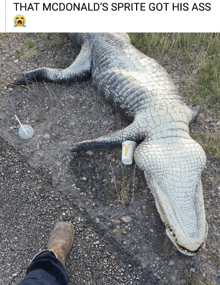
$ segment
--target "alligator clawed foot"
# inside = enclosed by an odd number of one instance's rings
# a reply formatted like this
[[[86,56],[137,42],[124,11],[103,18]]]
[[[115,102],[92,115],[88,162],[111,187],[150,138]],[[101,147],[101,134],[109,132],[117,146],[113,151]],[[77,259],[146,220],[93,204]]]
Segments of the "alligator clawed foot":
[[[13,85],[27,85],[28,81],[27,81],[26,77],[24,77],[17,79],[14,83],[13,81]]]
[[[26,85],[31,82],[35,81],[36,82],[40,80],[36,78],[38,77],[37,76],[36,72],[26,72],[28,73],[23,73],[21,78],[17,79],[14,83],[13,81],[13,85]]]
[[[82,148],[78,145],[77,144],[73,145],[73,147],[71,148],[71,152],[78,152],[82,150]]]

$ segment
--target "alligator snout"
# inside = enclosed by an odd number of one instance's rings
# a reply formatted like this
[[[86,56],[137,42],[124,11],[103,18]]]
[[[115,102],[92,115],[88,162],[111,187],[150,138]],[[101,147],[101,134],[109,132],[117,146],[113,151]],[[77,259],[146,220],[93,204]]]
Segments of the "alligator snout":
[[[173,231],[168,227],[166,229],[166,233],[169,238],[180,252],[186,255],[191,256],[195,255],[198,251],[204,247],[205,247],[205,243],[207,238],[208,229],[208,225],[206,221],[204,224],[205,227],[202,236],[197,238],[198,239],[187,237],[183,233],[177,237]]]
[[[154,141],[145,141],[136,148],[135,155],[135,160],[139,167],[144,171],[148,186],[153,194],[158,212],[166,227],[166,233],[178,250],[187,255],[194,255],[204,244],[207,234],[207,222],[206,224],[201,178],[201,174],[206,162],[206,157],[204,152],[200,145],[190,138],[177,140],[171,146],[165,138],[160,142],[160,140]]]

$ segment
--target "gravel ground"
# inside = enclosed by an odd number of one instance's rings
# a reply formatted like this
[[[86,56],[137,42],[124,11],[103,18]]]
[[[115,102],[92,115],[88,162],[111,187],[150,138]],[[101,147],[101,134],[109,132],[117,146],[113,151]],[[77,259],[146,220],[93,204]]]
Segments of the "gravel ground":
[[[0,238],[1,244],[0,260],[1,264],[0,284],[17,284],[25,274],[26,269],[32,257],[41,249],[45,248],[50,231],[56,221],[64,218],[69,219],[74,223],[76,232],[75,242],[67,263],[67,267],[72,284],[147,284],[220,284],[220,243],[219,236],[220,214],[219,210],[220,194],[220,162],[210,155],[203,175],[204,193],[209,232],[206,248],[194,257],[186,257],[177,251],[165,234],[165,229],[155,208],[153,197],[146,185],[143,173],[133,165],[126,167],[120,163],[121,150],[117,148],[106,150],[89,151],[73,156],[70,151],[73,142],[96,137],[124,127],[129,124],[103,100],[101,96],[92,86],[90,81],[71,84],[57,84],[35,83],[26,87],[15,87],[8,85],[23,72],[40,66],[55,67],[66,67],[74,60],[77,51],[73,48],[67,36],[48,34],[11,34],[2,36],[0,48],[1,84],[0,92],[1,100],[0,114],[1,124],[0,138],[1,156],[1,190],[0,194],[1,204]],[[13,115],[17,115],[23,124],[29,124],[34,128],[35,134],[30,140],[21,140],[18,135],[19,126]],[[181,67],[176,59],[170,59],[171,75],[179,86],[186,84],[178,74],[182,73]],[[192,131],[196,128],[205,128],[204,122],[212,123],[212,118],[204,118],[201,122],[192,126]]]

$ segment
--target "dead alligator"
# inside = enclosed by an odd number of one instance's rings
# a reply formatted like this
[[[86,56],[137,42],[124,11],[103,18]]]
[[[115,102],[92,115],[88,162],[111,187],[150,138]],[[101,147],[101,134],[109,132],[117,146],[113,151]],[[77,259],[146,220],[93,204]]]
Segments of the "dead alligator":
[[[201,146],[189,136],[189,124],[198,113],[198,108],[189,108],[183,102],[175,86],[166,71],[153,59],[146,56],[131,45],[128,35],[124,34],[70,34],[76,45],[81,45],[81,51],[72,65],[63,70],[44,68],[37,69],[26,73],[22,79],[18,80],[16,84],[24,84],[30,80],[44,80],[54,82],[64,82],[82,80],[91,77],[94,86],[102,92],[107,100],[119,106],[134,121],[124,129],[102,137],[77,143],[73,146],[73,151],[77,151],[117,144],[121,144],[125,140],[141,141],[135,151],[134,158],[136,163],[144,172],[149,187],[152,192],[160,216],[166,227],[166,233],[178,250],[187,255],[193,255],[204,245],[207,234],[207,225],[205,216],[201,175],[206,162],[206,156]]]

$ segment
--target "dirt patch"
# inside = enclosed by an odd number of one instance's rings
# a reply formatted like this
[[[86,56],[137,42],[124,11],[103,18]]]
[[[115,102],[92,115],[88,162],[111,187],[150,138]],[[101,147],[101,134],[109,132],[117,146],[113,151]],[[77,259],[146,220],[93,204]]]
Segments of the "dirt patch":
[[[1,107],[0,111],[1,121],[1,137],[23,155],[28,164],[37,169],[41,169],[55,189],[59,189],[72,205],[81,210],[83,214],[91,223],[98,233],[102,233],[105,241],[114,240],[120,248],[135,258],[142,268],[147,268],[162,281],[172,284],[220,284],[220,241],[219,237],[220,219],[219,205],[220,201],[220,162],[214,157],[208,156],[207,165],[203,175],[204,193],[209,232],[206,248],[194,257],[186,257],[178,252],[165,234],[165,229],[156,210],[153,197],[148,188],[142,172],[133,165],[128,167],[121,164],[121,150],[117,148],[108,150],[102,150],[83,152],[75,156],[69,151],[74,142],[97,137],[115,130],[125,127],[128,123],[104,101],[99,93],[92,86],[90,81],[79,83],[58,85],[58,84],[35,83],[26,87],[14,87],[8,85],[24,71],[43,66],[52,67],[62,67],[67,66],[75,59],[76,51],[67,37],[62,35],[11,34],[2,36],[0,48],[1,57],[0,61],[1,71]],[[30,124],[36,133],[31,140],[23,140],[19,138],[18,133],[19,126],[13,115],[17,115],[23,124]],[[171,74],[180,87],[187,83],[183,81],[183,77],[179,76],[185,67],[180,64],[181,60],[170,59]],[[205,126],[201,123],[192,126],[192,131]],[[121,281],[113,284],[128,284]],[[146,284],[141,281],[133,284]]]

